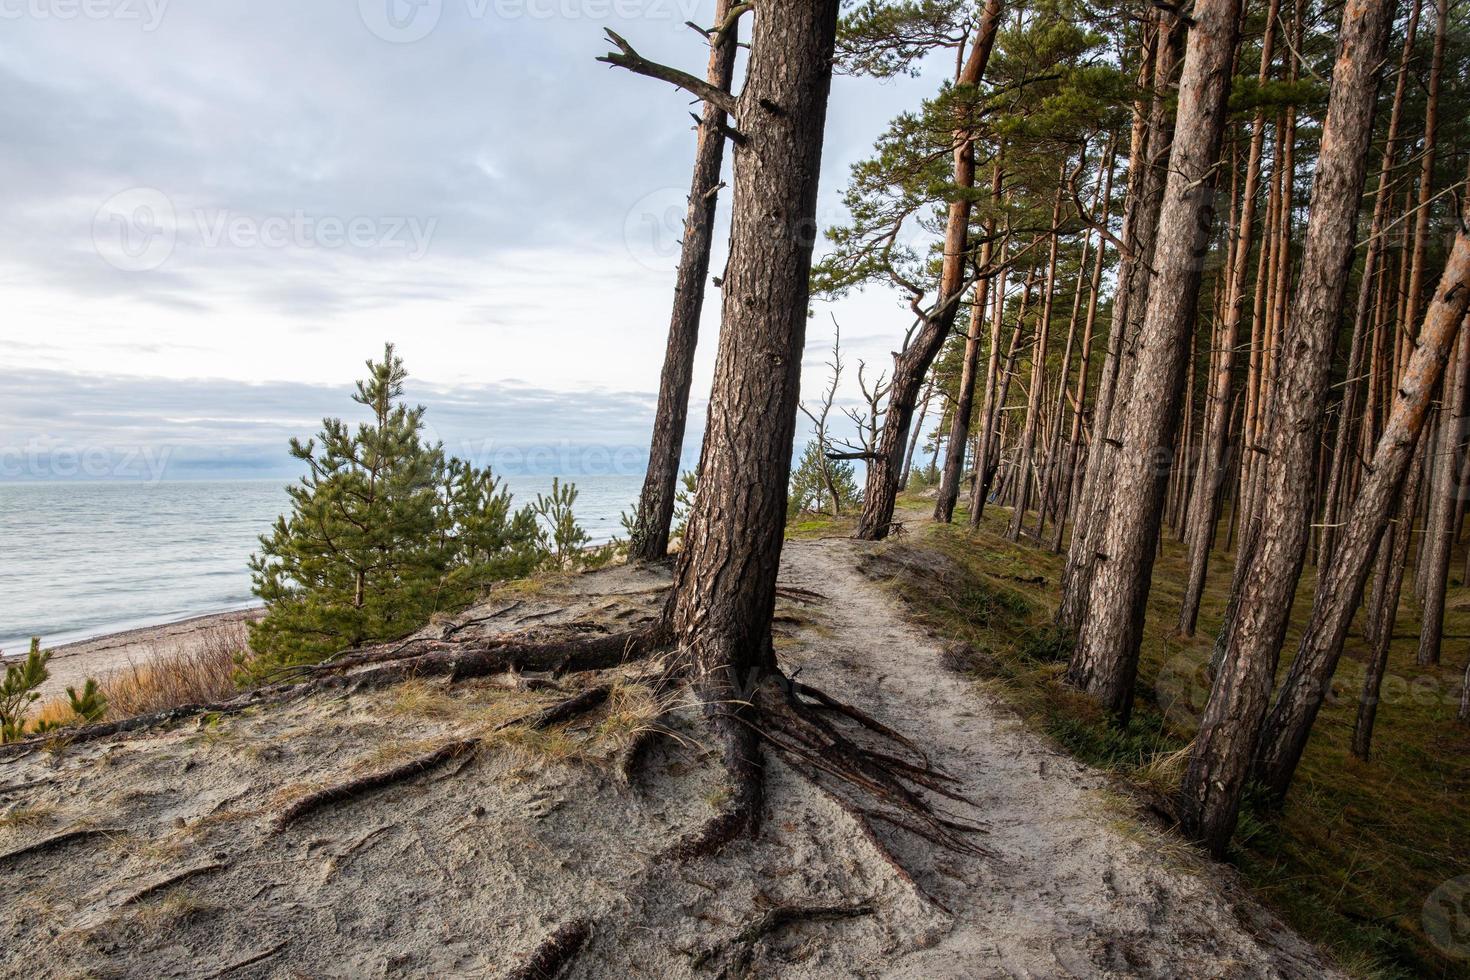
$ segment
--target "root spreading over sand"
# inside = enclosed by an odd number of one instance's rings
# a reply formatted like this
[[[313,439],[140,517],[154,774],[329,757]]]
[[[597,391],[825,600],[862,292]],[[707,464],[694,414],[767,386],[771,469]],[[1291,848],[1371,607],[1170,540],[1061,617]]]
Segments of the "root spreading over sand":
[[[764,733],[767,776],[760,832],[709,857],[674,860],[669,850],[729,804],[719,751],[704,742],[699,706],[634,663],[613,670],[485,675],[414,671],[232,712],[5,758],[0,769],[0,974],[33,976],[264,977],[312,976],[819,977],[1334,976],[1320,956],[1188,849],[1141,823],[1100,777],[1026,732],[1011,712],[944,665],[943,642],[906,625],[889,595],[856,571],[859,556],[882,545],[810,540],[787,545],[775,644],[795,703],[823,713],[822,728],[787,721]],[[509,601],[503,595],[425,634],[439,641],[525,629],[536,635],[610,636],[655,620],[668,573],[627,567],[584,576]],[[933,821],[914,816],[820,765],[828,731],[881,759],[930,805]]]

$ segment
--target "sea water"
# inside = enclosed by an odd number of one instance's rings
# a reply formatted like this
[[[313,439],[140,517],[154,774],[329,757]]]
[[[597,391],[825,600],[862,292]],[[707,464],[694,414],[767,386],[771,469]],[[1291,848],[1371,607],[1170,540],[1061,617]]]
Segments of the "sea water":
[[[247,562],[259,538],[290,505],[282,479],[217,482],[120,482],[0,483],[0,650],[8,657],[24,652],[30,636],[40,636],[47,647],[127,629],[156,625],[194,616],[255,605]],[[574,513],[597,544],[622,534],[620,513],[633,507],[641,487],[642,475],[581,475],[571,478],[579,492]],[[550,491],[552,476],[509,477],[505,481],[519,507]]]

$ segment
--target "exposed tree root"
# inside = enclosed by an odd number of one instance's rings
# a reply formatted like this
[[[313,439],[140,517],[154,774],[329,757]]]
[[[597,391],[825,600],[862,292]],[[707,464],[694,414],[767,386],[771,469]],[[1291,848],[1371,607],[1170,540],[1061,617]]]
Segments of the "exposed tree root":
[[[790,599],[795,601],[809,603],[830,601],[829,597],[821,593],[806,589],[789,586],[778,586],[776,593],[778,597]]]
[[[150,883],[127,897],[119,904],[123,906],[133,905],[167,888],[197,876],[221,870],[228,866],[227,862],[216,862],[187,869],[160,880]]]
[[[221,977],[268,959],[274,956],[287,947],[288,941],[284,940],[261,952],[231,963],[210,975],[210,980]]]
[[[519,725],[527,725],[534,730],[542,730],[582,714],[595,710],[607,700],[611,690],[611,685],[603,684],[585,690],[545,709],[528,718],[509,721],[497,726],[497,731]]]
[[[524,963],[507,973],[505,980],[553,980],[575,958],[591,935],[591,923],[586,920],[574,920],[563,924],[550,936],[541,942]]]
[[[286,684],[261,688],[225,701],[184,705],[145,715],[34,736],[24,740],[0,746],[0,761],[25,755],[43,747],[62,747],[94,741],[118,735],[160,729],[184,720],[208,714],[227,715],[239,713],[253,707],[290,700],[309,692],[303,686]]]
[[[870,915],[875,912],[875,906],[870,900],[853,906],[808,905],[779,906],[769,910],[730,939],[702,951],[694,957],[692,964],[696,970],[716,963],[720,965],[720,977],[744,976],[752,964],[759,944],[766,938],[791,925],[802,922],[848,919]]]
[[[712,719],[721,741],[724,767],[729,783],[727,799],[715,815],[699,828],[686,835],[668,850],[669,856],[682,860],[691,860],[716,854],[736,838],[746,834],[753,836],[759,831],[764,803],[764,768],[757,732],[740,718],[745,706],[737,706],[732,710],[718,712]]]
[[[39,855],[71,843],[101,836],[110,836],[122,832],[115,828],[72,828],[0,855],[0,866],[17,859]]]
[[[273,819],[273,829],[279,833],[293,822],[329,804],[353,798],[366,793],[421,774],[444,764],[477,747],[479,739],[453,741],[432,752],[391,768],[373,773],[311,793],[292,802]]]
[[[524,605],[524,600],[518,600],[492,613],[453,624],[445,628],[441,635],[441,639],[448,640],[465,630],[474,626],[485,624],[514,611]]]
[[[84,743],[123,734],[149,732],[206,714],[231,715],[259,706],[284,703],[311,694],[340,689],[373,690],[412,678],[447,676],[451,682],[503,673],[530,671],[557,674],[607,669],[648,656],[669,642],[669,631],[659,622],[626,632],[558,640],[529,641],[505,636],[449,642],[426,638],[360,650],[298,671],[304,679],[265,686],[225,701],[185,705],[146,715],[38,736],[0,746],[0,761],[28,754],[40,748]]]

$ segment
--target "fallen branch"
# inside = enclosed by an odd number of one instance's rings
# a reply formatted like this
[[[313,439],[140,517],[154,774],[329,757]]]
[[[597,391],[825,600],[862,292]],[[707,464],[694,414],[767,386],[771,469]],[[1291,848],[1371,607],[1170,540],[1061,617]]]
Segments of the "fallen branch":
[[[210,980],[225,976],[231,973],[267,959],[279,953],[289,944],[284,940],[264,951],[233,963],[210,975]]]

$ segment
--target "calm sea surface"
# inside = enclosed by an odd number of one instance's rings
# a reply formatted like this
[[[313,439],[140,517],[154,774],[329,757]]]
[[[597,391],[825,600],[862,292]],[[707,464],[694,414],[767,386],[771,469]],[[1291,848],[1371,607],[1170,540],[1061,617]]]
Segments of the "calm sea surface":
[[[0,484],[0,648],[7,656],[23,652],[30,636],[39,634],[47,646],[254,604],[247,561],[261,535],[288,505],[283,480],[217,482]],[[574,478],[579,491],[575,513],[596,542],[621,533],[619,514],[636,502],[642,476],[584,475]],[[518,507],[550,489],[550,476],[506,478]]]

